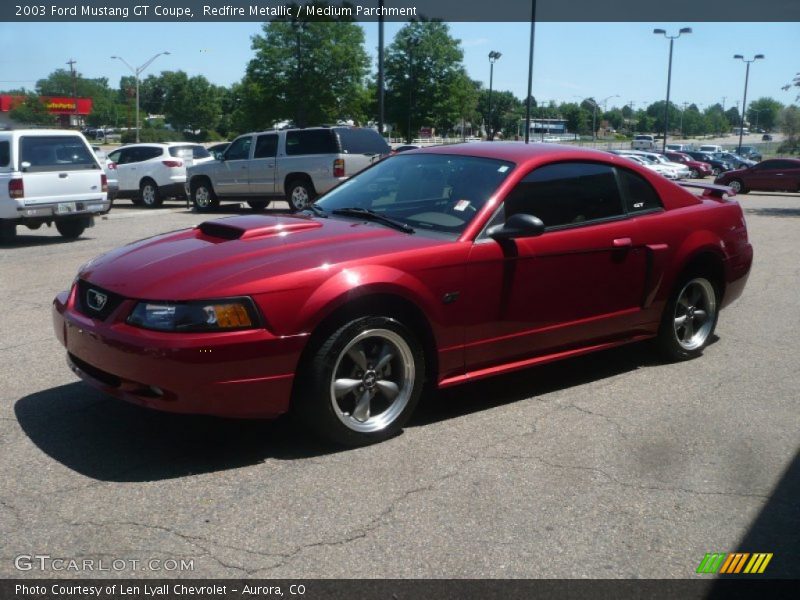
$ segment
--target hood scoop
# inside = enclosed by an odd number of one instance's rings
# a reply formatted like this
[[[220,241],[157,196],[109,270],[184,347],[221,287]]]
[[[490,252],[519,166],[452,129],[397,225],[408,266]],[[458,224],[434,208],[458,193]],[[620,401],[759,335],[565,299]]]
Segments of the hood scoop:
[[[290,233],[318,228],[322,225],[309,217],[295,216],[276,217],[270,216],[253,215],[251,216],[238,216],[208,221],[201,224],[196,228],[205,236],[222,240],[252,239],[276,235],[286,235]]]

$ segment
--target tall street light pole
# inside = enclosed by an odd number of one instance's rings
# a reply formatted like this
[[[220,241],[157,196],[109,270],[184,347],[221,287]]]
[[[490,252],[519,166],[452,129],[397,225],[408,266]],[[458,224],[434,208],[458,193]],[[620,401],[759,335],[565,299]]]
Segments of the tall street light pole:
[[[756,54],[751,60],[746,60],[743,55],[737,54],[732,58],[742,60],[746,65],[746,73],[742,105],[742,109],[740,115],[739,142],[737,152],[741,151],[744,125],[744,117],[746,110],[746,105],[747,89],[748,85],[750,64],[757,60],[766,58],[763,54]]]
[[[490,79],[488,103],[488,125],[487,136],[489,141],[493,140],[494,133],[492,125],[492,96],[493,74],[493,67],[495,62],[502,56],[500,52],[490,51],[488,55],[490,63]]]
[[[383,14],[384,0],[379,0],[379,33],[378,60],[378,104],[379,110],[378,131],[382,137],[384,133],[384,57],[384,18]]]
[[[663,34],[666,38],[670,40],[669,52],[668,75],[665,109],[664,118],[664,135],[662,147],[662,152],[666,152],[666,147],[669,122],[669,103],[671,80],[672,59],[673,51],[673,46],[674,40],[678,38],[683,34],[688,34],[692,33],[692,29],[688,27],[685,27],[680,29],[677,35],[669,36],[664,29],[654,29],[653,34]]]
[[[532,86],[534,47],[535,28],[536,16],[536,0],[531,0],[531,26],[529,44],[529,53],[528,76],[527,90],[526,107],[525,130],[525,143],[529,144],[530,128],[530,121]]]
[[[135,78],[136,100],[136,142],[140,142],[140,121],[139,117],[140,93],[140,74],[157,58],[162,55],[170,55],[169,51],[162,51],[164,52],[157,53],[139,67],[135,68],[121,57],[117,56],[111,56],[111,58],[119,60],[125,64],[133,74]]]

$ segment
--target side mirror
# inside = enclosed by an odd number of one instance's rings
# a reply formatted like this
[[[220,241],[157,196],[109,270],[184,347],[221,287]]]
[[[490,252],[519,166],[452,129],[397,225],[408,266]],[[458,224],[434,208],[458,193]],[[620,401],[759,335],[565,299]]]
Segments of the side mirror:
[[[219,161],[223,161],[225,160],[224,153],[222,152],[216,152],[215,154],[215,158]]]
[[[20,164],[20,168],[22,171],[26,171],[32,166],[30,162],[28,161],[22,161]]]
[[[487,231],[488,236],[497,241],[508,240],[516,238],[531,237],[535,237],[541,235],[545,229],[545,225],[539,218],[532,215],[521,213],[517,213],[508,218],[504,224],[494,226]]]

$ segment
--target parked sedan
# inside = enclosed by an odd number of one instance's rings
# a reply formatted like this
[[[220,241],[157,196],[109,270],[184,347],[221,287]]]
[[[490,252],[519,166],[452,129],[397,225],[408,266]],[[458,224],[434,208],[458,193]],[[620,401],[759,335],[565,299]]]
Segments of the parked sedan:
[[[744,158],[752,160],[757,162],[762,160],[762,154],[758,151],[756,147],[752,146],[742,146],[735,149],[735,153]]]
[[[751,167],[727,172],[716,178],[715,183],[726,185],[733,189],[738,193],[746,193],[750,191],[771,191],[800,192],[800,159],[783,158],[781,159],[771,159],[760,162]]]
[[[699,196],[624,158],[607,153],[557,145],[496,142],[435,147],[391,156],[349,179],[296,215],[243,215],[207,221],[194,228],[160,235],[114,250],[83,265],[71,289],[56,296],[53,308],[55,333],[66,349],[71,369],[90,384],[127,401],[165,411],[244,417],[274,417],[292,409],[315,432],[342,445],[363,445],[397,434],[427,389],[443,388],[649,338],[670,361],[698,357],[712,336],[721,310],[743,293],[753,254],[740,205],[726,197],[727,188],[700,184]]]
[[[665,177],[668,179],[675,180],[679,178],[677,171],[673,168],[656,161],[640,154],[634,153],[620,152],[619,154],[626,159],[645,167],[656,173]]]
[[[713,157],[713,155],[707,153],[695,151],[685,151],[684,153],[696,160],[710,164],[712,168],[712,174],[716,176],[722,173],[733,169],[733,166],[728,162],[719,160]]]
[[[689,178],[703,178],[712,174],[712,167],[709,163],[695,160],[688,155],[682,152],[672,152],[668,151],[665,154],[670,161],[685,164],[689,169]]]

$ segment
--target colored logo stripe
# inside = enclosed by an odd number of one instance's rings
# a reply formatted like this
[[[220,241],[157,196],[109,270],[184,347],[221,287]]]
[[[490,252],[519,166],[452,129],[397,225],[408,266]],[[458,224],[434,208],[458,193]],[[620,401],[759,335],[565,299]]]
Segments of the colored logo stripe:
[[[750,574],[763,574],[774,553],[728,553],[706,553],[696,571],[698,573],[714,574],[718,572],[721,574],[737,574],[741,573]]]

